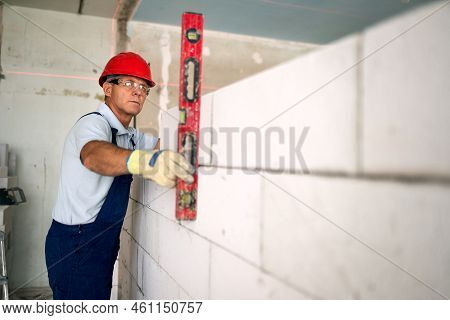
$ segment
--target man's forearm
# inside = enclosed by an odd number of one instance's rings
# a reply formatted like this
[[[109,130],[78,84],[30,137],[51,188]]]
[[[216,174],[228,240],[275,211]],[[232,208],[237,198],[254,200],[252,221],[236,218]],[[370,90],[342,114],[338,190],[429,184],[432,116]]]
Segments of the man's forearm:
[[[116,176],[129,173],[126,166],[126,160],[132,151],[118,147],[108,142],[102,141],[90,141],[81,149],[80,158],[84,166],[90,170],[99,174],[107,176]]]

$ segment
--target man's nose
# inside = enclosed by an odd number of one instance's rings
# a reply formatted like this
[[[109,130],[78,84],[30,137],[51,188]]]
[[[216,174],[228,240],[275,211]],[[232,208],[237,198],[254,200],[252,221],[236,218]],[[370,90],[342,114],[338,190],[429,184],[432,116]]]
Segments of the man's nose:
[[[143,93],[137,88],[133,88],[132,92],[133,94],[134,95],[139,96],[139,97],[143,95]]]

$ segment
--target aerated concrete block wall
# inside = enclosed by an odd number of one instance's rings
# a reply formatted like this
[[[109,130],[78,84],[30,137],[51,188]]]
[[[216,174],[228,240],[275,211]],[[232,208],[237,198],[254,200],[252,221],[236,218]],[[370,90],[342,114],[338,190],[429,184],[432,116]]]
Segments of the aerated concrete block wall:
[[[203,97],[201,126],[205,136],[199,172],[198,215],[195,221],[176,221],[175,216],[175,191],[138,179],[122,237],[119,274],[119,297],[145,299],[438,299],[450,296],[450,146],[450,118],[448,80],[450,76],[450,44],[447,31],[450,27],[450,7],[442,2],[435,2],[416,10],[394,18],[321,49],[233,84]],[[160,131],[167,131],[162,137],[162,146],[174,148],[177,111],[164,112]],[[292,161],[288,161],[296,148],[301,150]],[[254,132],[245,136],[244,130]]]

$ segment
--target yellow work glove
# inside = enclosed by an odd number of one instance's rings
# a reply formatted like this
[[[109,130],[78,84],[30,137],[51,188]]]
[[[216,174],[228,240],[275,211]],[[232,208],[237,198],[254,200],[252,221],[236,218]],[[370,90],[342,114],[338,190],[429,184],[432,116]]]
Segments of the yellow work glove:
[[[193,176],[194,170],[187,160],[180,154],[170,150],[152,151],[136,150],[132,152],[127,160],[127,169],[132,174],[142,175],[144,178],[153,180],[159,185],[167,187],[171,187],[175,186],[176,180],[177,177],[191,184],[194,180]]]

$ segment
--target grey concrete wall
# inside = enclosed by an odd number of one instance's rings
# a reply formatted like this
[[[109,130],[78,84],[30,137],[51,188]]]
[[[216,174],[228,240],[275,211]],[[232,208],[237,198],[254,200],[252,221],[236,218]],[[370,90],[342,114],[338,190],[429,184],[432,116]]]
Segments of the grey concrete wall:
[[[176,104],[178,92],[175,85],[178,81],[178,28],[142,23],[129,23],[128,40],[117,36],[118,25],[110,19],[19,7],[3,7],[3,40],[1,44],[1,62],[6,78],[0,82],[0,142],[9,144],[11,149],[17,154],[19,185],[25,192],[29,202],[15,209],[12,245],[15,249],[10,269],[10,284],[13,289],[22,286],[48,286],[44,256],[44,241],[51,219],[51,211],[56,197],[62,148],[65,136],[75,121],[82,115],[95,109],[103,100],[102,90],[97,83],[97,79],[105,63],[116,50],[116,45],[125,46],[140,53],[151,61],[154,75],[160,85],[152,93],[138,122],[141,128],[158,128],[159,109],[153,104],[168,106]],[[309,45],[212,33],[207,36],[210,49],[205,51],[205,90],[211,91],[312,49]],[[230,43],[235,43],[239,55],[230,54]],[[255,51],[260,54],[252,58]],[[225,47],[228,54],[222,54]],[[168,86],[162,85],[166,81]]]
[[[441,7],[445,2],[434,2],[293,60],[245,79],[202,97],[202,128],[211,128],[214,138],[205,140],[210,152],[202,153],[199,180],[197,220],[180,222],[175,219],[175,190],[158,187],[151,182],[136,179],[135,200],[122,236],[120,291],[121,298],[156,299],[312,299],[441,299],[450,297],[450,215],[450,166],[448,90],[450,45],[446,31],[450,26],[450,6]],[[305,127],[310,128],[301,150],[310,173],[306,175],[304,167],[286,161],[294,151],[287,137],[290,128],[296,128],[295,142]],[[161,126],[175,132],[177,111],[172,109],[163,114]],[[262,138],[261,145],[252,140],[244,144],[240,139],[247,128],[255,128]],[[263,148],[274,156],[263,160],[251,155],[244,161],[243,152]],[[270,127],[279,129],[286,140],[263,140]],[[162,144],[173,148],[176,144],[175,135],[167,135]],[[233,142],[219,130],[236,128]]]

